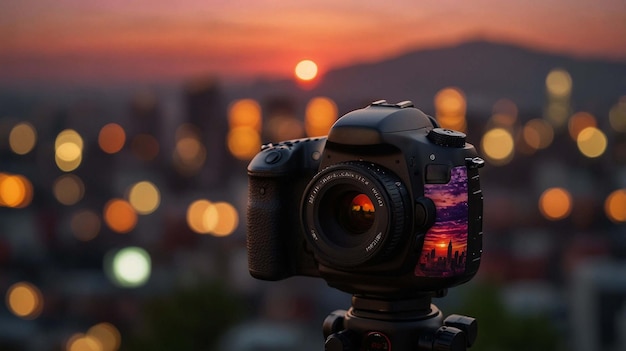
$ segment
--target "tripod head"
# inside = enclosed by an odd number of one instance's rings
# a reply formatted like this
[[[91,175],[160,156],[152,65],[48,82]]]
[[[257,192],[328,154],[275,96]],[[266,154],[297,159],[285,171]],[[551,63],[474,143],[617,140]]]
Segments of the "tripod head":
[[[453,314],[444,319],[443,314],[431,301],[432,294],[401,300],[391,300],[354,295],[352,299],[352,306],[348,311],[342,310],[337,310],[328,315],[323,324],[323,332],[325,339],[325,351],[408,351],[413,350],[428,351],[432,350],[441,351],[461,351],[471,347],[477,336],[477,322],[475,318]]]

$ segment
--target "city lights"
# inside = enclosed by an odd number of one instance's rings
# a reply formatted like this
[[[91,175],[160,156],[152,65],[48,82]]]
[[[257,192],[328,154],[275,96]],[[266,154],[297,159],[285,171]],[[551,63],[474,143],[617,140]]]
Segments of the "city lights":
[[[136,212],[142,215],[146,215],[155,211],[158,207],[160,203],[160,193],[157,187],[152,183],[148,181],[142,181],[133,185],[130,189],[128,197],[129,202]]]
[[[581,131],[589,127],[597,127],[597,122],[594,116],[587,112],[578,112],[570,117],[568,124],[568,128],[570,136],[572,140],[576,141]]]
[[[518,110],[517,105],[512,101],[508,99],[500,99],[494,103],[492,110],[491,122],[492,122],[494,126],[506,128],[508,129],[513,128],[517,120]]]
[[[71,174],[66,174],[61,176],[56,179],[53,185],[53,192],[55,197],[61,204],[68,205],[74,205],[83,198],[84,194],[84,185],[82,181],[78,176]]]
[[[262,123],[262,114],[260,105],[254,99],[242,99],[236,101],[230,105],[228,116],[229,124],[229,128],[247,127],[259,132],[261,131]]]
[[[25,176],[5,173],[0,173],[0,206],[4,207],[21,208],[28,206],[31,202],[33,197],[33,185]]]
[[[440,90],[435,96],[434,101],[436,113],[436,120],[442,128],[446,128],[464,132],[466,129],[466,100],[462,91],[454,86]]]
[[[77,334],[72,335],[66,344],[66,351],[103,351],[102,346],[98,339],[91,336],[80,333],[75,333]]]
[[[213,203],[205,199],[201,199],[193,202],[187,209],[187,223],[191,230],[199,234],[211,234],[215,236],[229,236],[237,228],[239,220],[237,211],[231,204],[224,202]]]
[[[619,189],[612,192],[606,199],[604,205],[605,212],[608,218],[612,221],[616,223],[622,223],[626,222],[626,189]]]
[[[175,132],[176,142],[173,157],[174,166],[181,175],[195,175],[200,171],[205,162],[207,155],[206,147],[202,144],[198,128],[191,124],[182,124]]]
[[[122,199],[113,199],[105,204],[103,213],[104,221],[111,230],[122,234],[127,233],[134,229],[137,223],[137,214],[134,208],[126,201]]]
[[[7,290],[6,299],[7,306],[12,313],[17,316],[24,319],[32,319],[37,318],[42,311],[44,303],[42,294],[36,286],[27,282],[20,282],[13,285]]]
[[[83,143],[82,137],[74,130],[70,129],[66,129],[58,134],[55,141],[55,161],[59,169],[66,172],[72,171],[79,167],[82,161]]]
[[[101,346],[101,351],[117,351],[121,344],[121,335],[118,329],[110,323],[104,322],[93,326],[88,330],[86,335],[91,337],[96,340],[98,340]]]
[[[332,99],[324,97],[317,97],[310,100],[306,106],[305,117],[305,128],[307,136],[312,137],[327,135],[331,127],[338,118],[338,111],[336,105]]]
[[[495,128],[488,131],[484,134],[481,143],[481,147],[484,155],[493,165],[503,165],[509,163],[513,157],[514,149],[514,140],[511,134],[508,130],[501,128]]]
[[[571,212],[573,204],[572,203],[572,197],[566,189],[556,187],[558,188],[551,188],[544,191],[540,197],[539,202],[539,207],[540,211],[545,218],[554,221],[566,218]]]
[[[147,251],[139,247],[127,247],[115,252],[109,252],[105,258],[105,270],[113,283],[121,287],[130,288],[138,287],[144,285],[149,279],[151,272],[151,258]]]
[[[20,123],[13,127],[9,135],[9,143],[11,150],[15,153],[19,155],[24,155],[29,153],[34,147],[37,141],[37,134],[35,128],[29,122],[23,122],[25,123]]]
[[[230,130],[227,136],[227,146],[232,155],[241,160],[250,160],[260,151],[261,143],[261,138],[258,132],[257,132],[251,128],[243,127],[239,127]]]
[[[525,125],[522,132],[524,140],[528,146],[535,150],[544,149],[551,145],[554,138],[554,131],[551,125],[542,119],[530,119]]]
[[[262,127],[262,117],[260,105],[254,100],[250,99],[243,99],[236,101],[230,105],[228,114],[229,126],[229,131],[227,137],[227,146],[232,155],[241,160],[250,160],[260,150],[261,144],[261,138],[260,134]]]
[[[317,76],[318,71],[318,67],[316,63],[311,60],[303,60],[298,62],[294,70],[294,72],[297,78],[304,81],[309,81],[313,79]]]
[[[572,88],[572,79],[570,75],[566,70],[560,69],[554,69],[549,72],[546,78],[545,82],[548,93],[552,96],[557,97],[565,97],[570,95]]]
[[[608,143],[607,138],[604,133],[600,130],[594,127],[587,127],[580,132],[577,137],[577,145],[580,152],[585,156],[589,158],[595,158],[601,156],[605,152]]]
[[[123,128],[119,124],[113,123],[109,123],[101,128],[98,137],[98,145],[105,153],[112,154],[119,152],[123,147],[125,143],[126,139],[126,134]]]

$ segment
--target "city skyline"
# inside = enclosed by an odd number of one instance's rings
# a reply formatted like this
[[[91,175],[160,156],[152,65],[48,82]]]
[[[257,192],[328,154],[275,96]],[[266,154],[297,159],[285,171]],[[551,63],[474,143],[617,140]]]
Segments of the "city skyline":
[[[260,77],[290,78],[297,62],[308,57],[318,63],[321,74],[333,68],[360,63],[380,60],[413,50],[451,45],[469,40],[484,39],[579,57],[589,57],[626,62],[626,12],[622,2],[613,0],[595,2],[558,0],[530,6],[523,1],[501,2],[490,0],[468,3],[444,1],[403,2],[390,7],[373,2],[303,2],[284,4],[273,1],[200,2],[190,1],[181,3],[136,1],[131,3],[120,1],[102,3],[67,0],[61,2],[25,0],[19,3],[0,4],[0,79],[8,84],[27,81],[83,82],[87,81],[106,82],[178,80],[204,74],[215,74],[226,80],[248,80]]]

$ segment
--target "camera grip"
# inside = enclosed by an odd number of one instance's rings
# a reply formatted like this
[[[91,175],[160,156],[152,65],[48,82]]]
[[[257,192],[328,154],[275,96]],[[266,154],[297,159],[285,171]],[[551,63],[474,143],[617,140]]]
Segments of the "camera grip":
[[[247,243],[248,263],[250,274],[257,279],[270,280],[279,280],[293,275],[289,256],[290,248],[287,242],[290,238],[285,238],[281,233],[287,233],[295,227],[291,223],[297,215],[293,208],[285,208],[285,198],[281,190],[286,182],[290,182],[287,177],[250,177],[247,216]],[[293,198],[295,194],[284,194]]]

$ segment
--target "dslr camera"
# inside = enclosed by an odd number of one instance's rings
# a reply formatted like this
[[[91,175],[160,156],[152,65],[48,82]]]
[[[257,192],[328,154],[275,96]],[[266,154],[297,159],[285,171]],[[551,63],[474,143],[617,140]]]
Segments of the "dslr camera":
[[[247,247],[250,273],[253,277],[264,280],[279,280],[294,276],[322,277],[330,286],[351,294],[400,298],[422,293],[437,292],[468,281],[478,271],[482,250],[482,221],[483,201],[478,170],[484,163],[463,133],[439,127],[435,120],[418,109],[409,100],[392,105],[381,99],[364,108],[347,113],[335,122],[327,137],[307,138],[266,144],[248,165],[249,187],[247,218]]]

